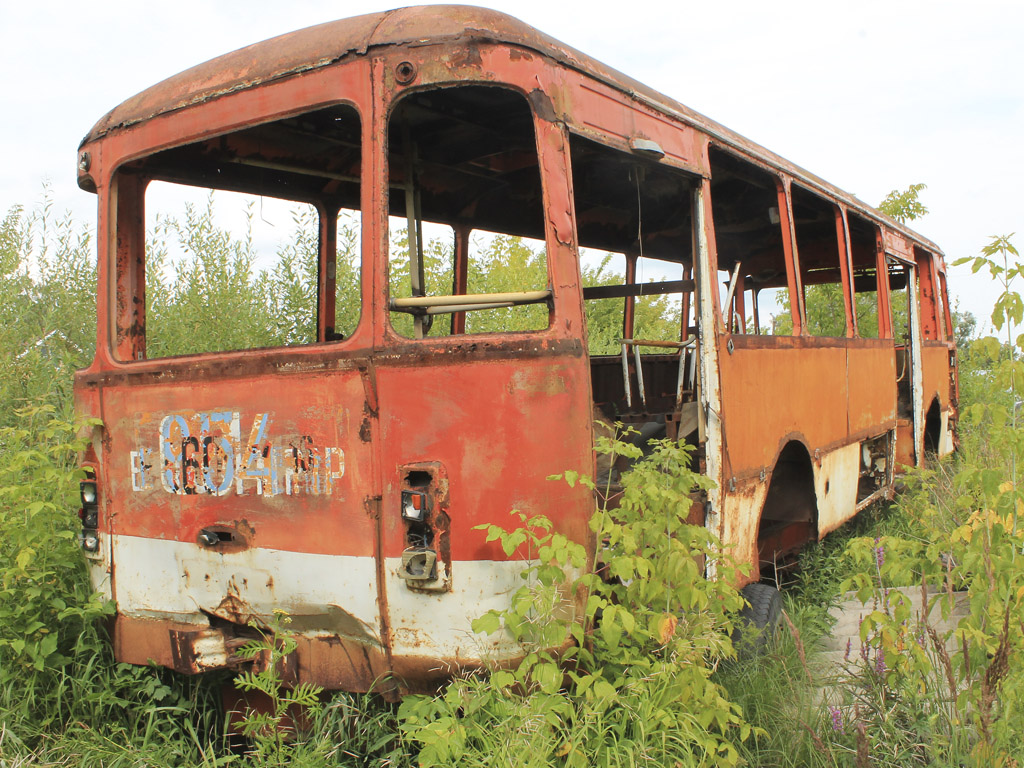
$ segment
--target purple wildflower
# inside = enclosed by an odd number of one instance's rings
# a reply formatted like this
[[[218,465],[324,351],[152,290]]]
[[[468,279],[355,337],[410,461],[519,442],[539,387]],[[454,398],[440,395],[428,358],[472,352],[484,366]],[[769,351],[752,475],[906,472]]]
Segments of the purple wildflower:
[[[884,675],[886,668],[884,653],[881,649],[876,653],[875,670],[878,675]]]
[[[829,706],[833,731],[842,734],[844,733],[844,727],[842,711],[836,706]]]
[[[848,639],[844,656],[844,662],[849,661],[849,657],[851,652],[852,646],[852,639]]]
[[[866,644],[862,643],[860,647],[860,653],[862,660],[866,663],[869,657],[869,650]]]
[[[885,559],[885,551],[884,546],[879,545],[880,539],[876,539],[875,555],[876,563],[877,568],[880,569],[884,563]]]

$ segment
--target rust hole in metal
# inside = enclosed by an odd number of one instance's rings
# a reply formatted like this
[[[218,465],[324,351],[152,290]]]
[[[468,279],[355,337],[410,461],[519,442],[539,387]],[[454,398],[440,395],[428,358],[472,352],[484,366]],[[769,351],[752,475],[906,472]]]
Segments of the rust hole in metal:
[[[432,476],[428,471],[414,470],[408,473],[406,477],[406,483],[411,488],[428,487],[432,481]]]
[[[402,85],[406,85],[410,83],[415,79],[417,72],[415,65],[411,62],[407,61],[403,61],[396,65],[395,70],[396,81]]]
[[[251,546],[256,531],[245,519],[227,524],[216,524],[207,526],[201,529],[197,537],[198,542],[207,548],[221,553],[243,551]]]

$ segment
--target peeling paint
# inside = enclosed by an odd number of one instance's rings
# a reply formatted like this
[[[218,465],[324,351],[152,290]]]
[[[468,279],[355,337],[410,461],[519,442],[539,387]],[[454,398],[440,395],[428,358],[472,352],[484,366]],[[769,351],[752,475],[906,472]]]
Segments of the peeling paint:
[[[160,487],[167,493],[184,495],[203,494],[222,496],[229,494],[292,495],[302,493],[330,495],[345,473],[345,453],[341,447],[318,445],[311,435],[273,436],[270,431],[271,415],[261,412],[253,417],[247,440],[242,442],[239,412],[222,411],[167,415],[160,420],[158,447],[139,446],[129,453],[131,488],[137,492],[153,490],[159,477]]]

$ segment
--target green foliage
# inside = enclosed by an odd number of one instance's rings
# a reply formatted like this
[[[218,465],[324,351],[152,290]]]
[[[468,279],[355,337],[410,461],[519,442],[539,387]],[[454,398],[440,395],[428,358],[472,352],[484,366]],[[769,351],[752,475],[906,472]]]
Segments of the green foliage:
[[[520,526],[510,531],[494,525],[483,526],[489,540],[499,540],[507,554],[525,553],[524,583],[504,611],[491,611],[473,624],[477,632],[504,634],[523,655],[515,668],[497,666],[487,675],[457,679],[438,697],[410,697],[398,712],[406,738],[419,745],[419,765],[589,766],[594,765],[738,765],[739,756],[734,742],[747,739],[753,731],[711,676],[716,663],[732,654],[730,616],[742,606],[742,599],[729,584],[735,571],[719,542],[704,528],[687,525],[691,490],[708,482],[688,469],[686,448],[663,440],[623,478],[620,506],[596,512],[590,526],[603,547],[597,572],[586,572],[586,549],[556,532],[547,518],[518,515]],[[637,446],[605,439],[603,448],[641,460]],[[564,482],[594,487],[591,479],[566,472]],[[710,582],[703,577],[704,563],[717,570],[719,578]]]
[[[86,440],[76,436],[75,426],[55,416],[52,404],[18,410],[21,426],[0,428],[0,442],[6,450],[0,467],[0,562],[4,563],[0,578],[0,688],[15,684],[36,694],[23,698],[21,714],[26,720],[47,716],[47,694],[74,653],[74,642],[90,623],[108,613],[101,600],[85,587],[84,566],[70,512],[76,504],[81,474],[72,469],[77,452],[83,448]]]
[[[543,247],[514,236],[494,235],[479,239],[473,245],[467,271],[467,292],[473,294],[500,293],[546,289],[549,282],[546,254]],[[548,309],[545,303],[466,312],[466,334],[537,330],[548,326]],[[623,298],[588,301],[585,305],[589,350],[592,355],[619,354],[623,329]],[[679,308],[667,294],[637,298],[634,319],[634,336],[646,340],[680,340]],[[453,289],[453,241],[434,236],[425,242],[423,251],[425,295],[449,295]],[[411,297],[410,267],[405,229],[399,229],[392,238],[389,279],[391,295],[397,297]],[[609,268],[612,256],[608,254],[597,266],[581,265],[582,282],[586,287],[622,284],[625,276]],[[392,311],[391,320],[398,333],[409,338],[414,336],[412,315]],[[451,331],[450,315],[435,316],[426,335],[430,337],[447,336]]]
[[[194,744],[185,740],[186,733],[207,740],[217,729],[211,686],[174,678],[167,672],[115,663],[101,620],[111,614],[111,606],[90,588],[78,539],[79,521],[73,511],[79,504],[77,457],[91,435],[90,424],[76,425],[59,415],[52,403],[26,407],[10,415],[17,425],[0,428],[0,444],[5,448],[0,466],[0,718],[4,723],[3,758],[28,755],[55,739],[89,752],[97,763],[131,748],[172,763],[194,754]],[[91,724],[84,731],[78,723]]]
[[[1024,623],[1024,532],[1018,524],[1024,501],[1016,475],[1024,444],[1016,425],[1018,362],[1022,339],[1014,336],[1021,318],[1020,299],[1012,287],[1022,270],[1010,260],[1018,255],[1008,236],[994,239],[973,262],[975,272],[986,266],[1004,288],[993,310],[992,324],[1008,331],[1005,345],[993,337],[972,343],[973,362],[988,361],[982,371],[960,372],[975,380],[977,401],[964,404],[961,413],[961,451],[954,461],[915,473],[899,502],[908,529],[893,535],[860,538],[850,543],[847,554],[858,570],[843,584],[873,606],[861,624],[864,663],[842,704],[854,712],[855,732],[889,755],[890,764],[1011,765],[1020,754],[1017,736],[1024,725],[1024,638],[1018,630]],[[951,614],[960,593],[966,594],[967,613],[950,631],[938,631],[931,616]],[[928,610],[919,615],[904,596],[890,586],[919,585]],[[851,736],[845,747],[856,749]]]
[[[1002,289],[993,306],[991,320],[997,331],[1005,329],[1006,341],[1001,343],[996,337],[986,337],[973,342],[970,349],[970,361],[975,367],[971,372],[982,376],[980,381],[966,377],[972,386],[981,390],[976,400],[962,407],[963,420],[969,429],[975,426],[985,432],[986,443],[1001,459],[1000,466],[1010,466],[1013,486],[1017,484],[1016,472],[1020,458],[1024,453],[1024,437],[1017,428],[1018,394],[1019,382],[1024,381],[1020,350],[1024,349],[1024,335],[1018,335],[1017,330],[1024,317],[1024,301],[1014,285],[1024,274],[1017,250],[1010,239],[1012,235],[995,237],[982,250],[981,255],[957,260],[954,264],[971,263],[973,273],[986,268]]]
[[[27,214],[20,206],[10,209],[0,224],[0,354],[5,362],[0,381],[0,401],[7,406],[0,411],[0,425],[13,426],[17,421],[14,410],[44,397],[65,417],[70,418],[72,409],[70,380],[71,372],[92,360],[95,344],[95,296],[96,274],[90,234],[66,216],[58,219],[53,211],[49,190],[44,188],[43,202],[37,210]]]
[[[894,190],[889,192],[878,206],[880,211],[902,223],[915,220],[924,216],[929,212],[927,207],[920,201],[919,196],[921,191],[927,188],[924,183],[912,184],[905,191]]]
[[[524,582],[506,610],[479,617],[477,630],[500,633],[525,661],[454,682],[437,697],[410,697],[399,710],[371,697],[339,694],[310,714],[311,729],[289,741],[278,728],[290,700],[313,703],[310,690],[289,691],[271,665],[242,683],[265,688],[276,704],[269,716],[251,716],[253,751],[244,757],[226,751],[217,702],[219,681],[114,663],[102,620],[111,611],[89,588],[78,543],[76,454],[85,439],[70,418],[70,372],[91,360],[95,338],[95,274],[90,233],[53,213],[46,196],[36,212],[12,208],[0,223],[0,349],[7,361],[0,378],[0,688],[0,759],[14,764],[149,765],[408,765],[414,752],[422,765],[737,765],[855,765],[862,747],[874,765],[1012,765],[1020,751],[1024,590],[1024,538],[1018,520],[1024,504],[1015,473],[1024,443],[1016,424],[1024,307],[1015,284],[1022,272],[1011,236],[995,238],[978,257],[960,261],[999,280],[1002,290],[992,317],[1000,336],[961,344],[961,455],[918,475],[889,516],[857,521],[846,562],[832,554],[845,540],[831,537],[805,555],[806,578],[786,600],[792,628],[757,665],[730,662],[729,619],[740,599],[728,585],[730,564],[706,530],[684,525],[693,477],[679,446],[663,445],[626,480],[623,505],[594,516],[594,537],[604,543],[598,576],[589,573],[584,552],[541,517],[519,518],[513,531],[490,528],[486,534],[528,560]],[[316,225],[308,213],[296,212],[291,239],[279,246],[276,267],[262,268],[250,240],[216,226],[212,202],[175,220],[162,219],[148,240],[155,282],[149,285],[151,356],[200,350],[211,327],[225,331],[209,348],[306,343],[313,332]],[[835,701],[847,730],[834,731],[813,680],[813,639],[829,631],[823,611],[845,577],[873,606],[864,625],[865,662]],[[545,258],[522,241],[509,237],[487,243],[470,291],[503,291],[546,286]],[[950,608],[949,589],[966,591],[970,611],[950,637],[933,637],[888,587],[907,582],[927,585],[934,614]],[[339,225],[338,329],[349,334],[359,318],[359,221],[344,217]],[[620,301],[593,301],[586,305],[592,353],[617,353],[622,318]],[[663,296],[637,301],[637,337],[678,339],[678,310]],[[450,293],[450,247],[429,243],[428,291]],[[840,333],[825,299],[818,314],[808,298],[811,331]],[[588,286],[622,282],[607,262],[582,272]],[[287,654],[287,640],[264,640],[259,654]],[[701,577],[701,557],[714,564],[723,578],[709,583]],[[484,311],[467,317],[473,333],[492,327]],[[903,200],[905,221],[925,212]],[[970,318],[963,318],[957,339],[972,335]],[[183,263],[170,258],[177,249],[189,254]],[[862,327],[872,322],[867,300]],[[567,474],[566,483],[590,482]]]
[[[262,693],[269,701],[268,711],[250,708],[241,719],[240,730],[252,742],[252,755],[259,765],[274,766],[291,765],[295,756],[294,731],[291,718],[304,711],[314,718],[318,712],[322,688],[306,683],[286,687],[279,668],[297,647],[297,641],[286,630],[291,620],[283,610],[275,610],[271,625],[265,628],[255,623],[251,624],[261,633],[261,638],[250,641],[239,649],[237,654],[240,659],[258,663],[258,667],[239,673],[233,683],[240,691]]]
[[[252,206],[246,210],[248,226],[241,240],[215,222],[214,198],[212,192],[204,209],[186,203],[183,219],[159,217],[147,244],[147,357],[154,357],[294,344],[310,343],[316,339],[316,306],[317,236],[315,215],[309,210],[295,211],[293,238],[281,247],[271,271],[257,267],[258,254],[252,239]],[[170,257],[172,243],[185,254],[180,260]]]

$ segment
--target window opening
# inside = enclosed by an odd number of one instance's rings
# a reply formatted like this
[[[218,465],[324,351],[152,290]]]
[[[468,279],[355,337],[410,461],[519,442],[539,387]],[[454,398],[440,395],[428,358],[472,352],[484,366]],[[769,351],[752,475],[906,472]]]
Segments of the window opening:
[[[138,286],[119,276],[119,306],[135,306],[142,297],[128,294],[143,291],[146,311],[129,324],[136,337],[130,358],[157,357],[306,344],[341,339],[353,332],[360,318],[360,121],[354,107],[339,105],[298,116],[277,120],[211,139],[165,150],[136,161],[119,170],[119,182],[125,196],[118,213],[119,242],[130,242],[134,216],[144,217],[148,229],[143,280]],[[321,210],[339,218],[337,226],[321,227]],[[124,355],[124,341],[118,340],[119,355]]]
[[[897,345],[907,346],[910,342],[910,330],[909,326],[910,310],[910,270],[907,264],[887,254],[886,261],[889,284],[890,302],[892,317],[893,337]]]
[[[484,333],[545,330],[550,325],[551,295],[544,236],[543,199],[532,117],[528,102],[520,94],[494,86],[463,86],[408,94],[398,103],[389,121],[390,214],[389,282],[391,293],[391,322],[397,333],[411,339],[466,333]]]
[[[633,336],[639,339],[675,342],[681,340],[681,324],[682,292],[672,293],[641,293],[635,300]],[[683,264],[679,262],[664,261],[645,257],[637,259],[636,280],[642,292],[647,284],[652,288],[659,283],[677,284],[682,285],[685,269]]]
[[[878,232],[877,227],[858,215],[848,212],[848,219],[854,292],[854,309],[858,334],[862,338],[879,338],[879,314],[880,298],[878,294],[877,274],[878,254]]]
[[[897,409],[900,419],[913,419],[912,378],[912,358],[910,332],[910,318],[912,294],[910,287],[912,271],[909,265],[890,255],[886,255],[893,332],[896,368],[897,398]]]
[[[689,314],[692,299],[692,178],[685,173],[650,160],[572,134],[570,139],[576,224],[579,239],[596,420],[608,423],[618,420],[637,426],[639,444],[664,435],[685,439],[697,431],[695,343],[682,311],[685,302]]]
[[[840,259],[845,258],[838,238],[836,208],[826,200],[794,184],[791,188],[791,196],[794,225],[805,308],[807,333],[814,336],[846,337],[846,309]]]
[[[591,290],[591,298],[585,302],[588,337],[588,349],[591,356],[619,354],[621,347],[621,340],[625,333],[625,315],[624,286],[626,282],[627,262],[625,254],[582,248],[580,252],[580,268],[584,289],[607,288],[604,293]]]
[[[712,146],[710,153],[712,179],[711,194],[718,262],[719,296],[723,317],[734,332],[789,335],[793,330],[783,236],[783,220],[779,210],[779,196],[776,177],[752,164]],[[734,273],[736,285],[730,292]]]

